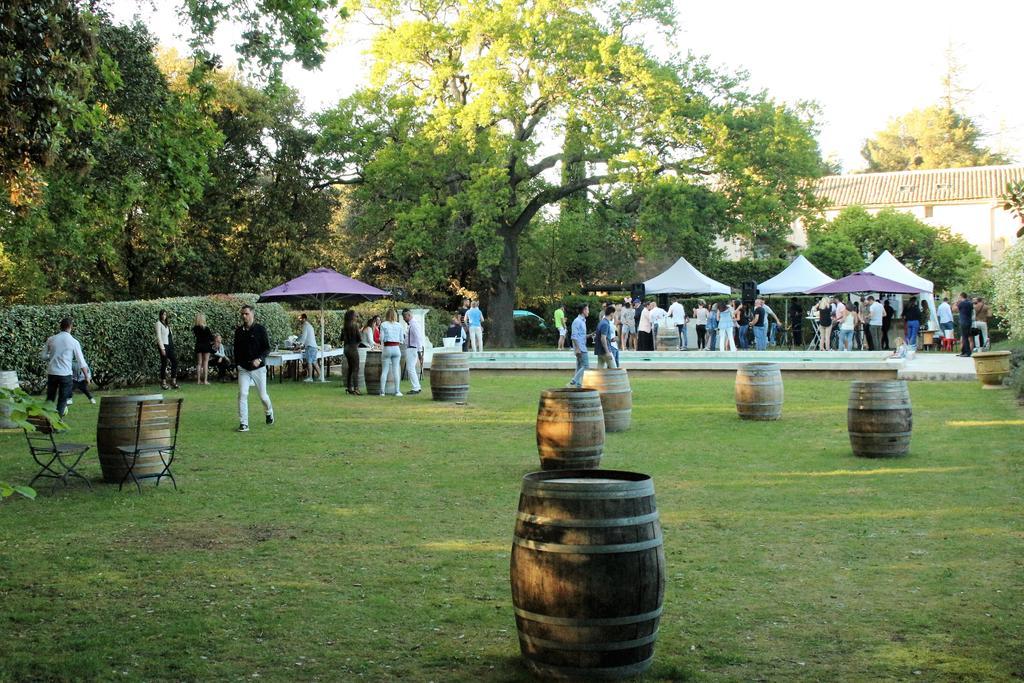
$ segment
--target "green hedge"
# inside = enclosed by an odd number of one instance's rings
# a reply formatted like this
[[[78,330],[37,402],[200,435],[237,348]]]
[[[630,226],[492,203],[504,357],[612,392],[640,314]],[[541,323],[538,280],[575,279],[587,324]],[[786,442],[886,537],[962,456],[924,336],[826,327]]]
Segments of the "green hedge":
[[[156,349],[155,326],[159,310],[166,309],[172,314],[172,327],[179,363],[179,371],[183,376],[194,370],[194,339],[191,331],[196,313],[202,310],[212,331],[225,335],[225,342],[231,344],[234,329],[239,323],[239,309],[244,304],[254,304],[257,294],[237,294],[120,302],[36,306],[16,306],[0,308],[0,370],[16,370],[23,387],[36,392],[45,387],[46,365],[39,355],[47,337],[59,331],[59,322],[64,317],[71,317],[75,323],[74,336],[80,341],[96,382],[100,387],[141,384],[159,375],[159,355]],[[292,315],[280,304],[258,304],[255,317],[267,328],[272,344],[281,343],[292,331]]]
[[[155,339],[155,324],[160,309],[167,309],[172,315],[172,326],[181,377],[194,373],[194,339],[191,331],[196,313],[202,311],[211,330],[224,336],[225,343],[231,344],[235,327],[239,324],[239,308],[245,304],[253,305],[258,297],[254,293],[122,302],[38,306],[16,306],[0,308],[0,370],[16,370],[23,389],[39,392],[46,384],[46,366],[39,354],[47,338],[59,330],[59,322],[64,317],[71,317],[75,323],[74,335],[80,342],[96,383],[100,387],[141,384],[159,377],[159,360]],[[279,304],[255,304],[257,321],[266,326],[273,347],[282,344],[289,335],[295,334],[298,311],[289,310]],[[451,315],[436,309],[428,314],[425,332],[435,345],[439,345]],[[339,346],[343,311],[328,311],[326,318],[326,342]],[[384,313],[392,302],[384,300],[355,306],[361,317]],[[319,335],[319,311],[307,311]],[[398,302],[397,309],[418,307],[414,304]]]

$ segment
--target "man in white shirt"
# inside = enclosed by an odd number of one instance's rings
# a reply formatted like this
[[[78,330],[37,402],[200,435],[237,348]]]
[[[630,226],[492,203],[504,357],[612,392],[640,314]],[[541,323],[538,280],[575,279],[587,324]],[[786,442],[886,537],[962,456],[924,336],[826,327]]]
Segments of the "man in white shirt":
[[[654,301],[649,301],[644,304],[637,328],[638,338],[637,350],[642,351],[653,351],[654,349],[652,334],[651,312],[654,307]]]
[[[868,309],[869,321],[869,333],[871,337],[872,345],[873,350],[881,350],[881,339],[882,323],[885,313],[883,305],[870,296],[866,299],[869,305]]]
[[[768,335],[768,341],[771,345],[775,345],[776,341],[776,334],[777,330],[784,327],[778,317],[767,302],[763,302],[762,307],[764,308],[767,318],[774,320],[774,326],[769,322]]]
[[[404,309],[402,313],[403,319],[408,325],[407,342],[405,352],[406,371],[412,385],[412,390],[408,393],[413,394],[421,393],[421,385],[419,376],[424,348],[425,335],[420,321],[416,320],[409,309]]]
[[[57,412],[61,417],[65,416],[67,403],[71,395],[73,384],[72,359],[77,361],[86,382],[90,381],[90,370],[84,358],[80,344],[71,334],[74,322],[69,318],[63,318],[60,324],[61,331],[47,339],[44,354],[47,363],[47,401],[56,401]]]
[[[296,343],[303,348],[304,359],[307,365],[307,378],[303,381],[308,382],[314,382],[314,374],[319,376],[319,369],[317,364],[318,356],[318,349],[315,332],[312,325],[309,321],[307,315],[304,313],[300,315],[301,330],[300,337]]]
[[[937,317],[942,336],[951,338],[954,337],[954,317],[947,297],[944,297],[941,304],[937,308]]]
[[[677,350],[683,350],[687,348],[688,344],[685,309],[678,299],[674,299],[668,310],[668,316],[672,323],[676,326],[678,339],[677,340]]]
[[[650,319],[652,330],[652,338],[653,350],[657,351],[658,345],[659,328],[667,316],[667,312],[655,303],[653,308],[650,313]]]

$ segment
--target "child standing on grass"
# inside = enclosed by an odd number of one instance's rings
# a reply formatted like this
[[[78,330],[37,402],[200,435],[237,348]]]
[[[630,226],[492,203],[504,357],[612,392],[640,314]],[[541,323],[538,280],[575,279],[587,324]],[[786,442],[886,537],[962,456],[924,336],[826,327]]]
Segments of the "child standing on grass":
[[[75,389],[84,394],[90,402],[95,405],[96,401],[89,389],[89,383],[87,378],[76,358],[72,358],[72,377],[73,375],[71,395],[68,396],[67,405],[71,405],[73,402],[72,398]]]

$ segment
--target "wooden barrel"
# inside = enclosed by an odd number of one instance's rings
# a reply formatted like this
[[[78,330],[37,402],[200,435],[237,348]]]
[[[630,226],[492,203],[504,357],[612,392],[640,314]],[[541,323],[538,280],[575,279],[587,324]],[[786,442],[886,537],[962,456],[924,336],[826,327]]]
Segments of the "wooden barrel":
[[[784,393],[780,366],[776,363],[758,363],[742,364],[738,367],[735,383],[735,401],[738,414],[741,419],[766,421],[781,419]]]
[[[461,352],[441,352],[435,351],[432,356],[430,374],[430,382],[432,399],[436,401],[446,401],[465,402],[468,396],[470,373],[467,356]]]
[[[363,393],[367,393],[367,389],[365,377],[365,367],[368,349],[364,347],[359,347],[358,351],[360,364],[358,374],[357,372],[358,382],[358,390]]]
[[[120,483],[127,471],[123,457],[117,450],[117,446],[134,446],[138,421],[138,404],[142,401],[163,399],[163,394],[146,395],[104,396],[100,398],[97,428],[97,449],[104,481],[110,483]],[[139,456],[134,468],[135,475],[158,474],[163,470],[163,465],[158,453]],[[161,434],[148,433],[144,432],[144,439],[154,444]],[[169,445],[170,431],[164,429],[167,433]]]
[[[511,591],[521,651],[528,667],[541,678],[603,679],[633,676],[646,670],[652,662],[665,590],[665,556],[652,479],[645,474],[607,470],[565,470],[527,474],[523,480],[510,563]]]
[[[632,394],[627,371],[623,369],[589,369],[584,372],[583,379],[583,388],[593,389],[599,392],[603,412],[606,432],[616,432],[628,430],[631,424],[632,404]]]
[[[912,410],[907,383],[902,380],[882,381],[852,381],[848,407],[848,429],[853,455],[865,457],[884,457],[906,455],[909,451],[912,428]]]
[[[20,385],[16,371],[0,371],[0,387],[10,389],[17,389]],[[10,406],[0,406],[0,429],[13,429],[19,426],[9,419],[11,410]]]
[[[586,469],[599,467],[605,440],[604,419],[599,393],[595,390],[579,388],[561,388],[542,391],[539,403],[536,427],[537,444],[543,470],[564,469]]]
[[[380,384],[382,365],[382,351],[376,350],[368,350],[366,356],[365,363],[363,364],[365,385],[365,393],[375,396],[380,394]],[[389,374],[386,383],[385,393],[391,395],[395,394],[398,390],[393,379]],[[400,374],[401,376],[401,368],[404,367],[404,359],[401,359]]]

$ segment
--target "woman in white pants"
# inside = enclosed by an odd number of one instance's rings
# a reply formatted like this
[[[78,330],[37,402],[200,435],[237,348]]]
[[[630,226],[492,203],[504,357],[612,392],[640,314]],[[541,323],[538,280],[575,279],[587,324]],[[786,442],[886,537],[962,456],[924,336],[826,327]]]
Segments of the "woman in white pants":
[[[718,306],[718,330],[717,339],[719,351],[737,351],[733,334],[735,322],[733,314],[733,309],[725,303],[720,303]]]
[[[401,345],[404,335],[404,327],[397,320],[397,315],[395,309],[389,309],[385,315],[385,321],[380,325],[382,352],[382,366],[380,382],[380,396],[384,396],[390,371],[396,390],[395,395],[399,397],[404,396],[400,391],[401,353]]]

